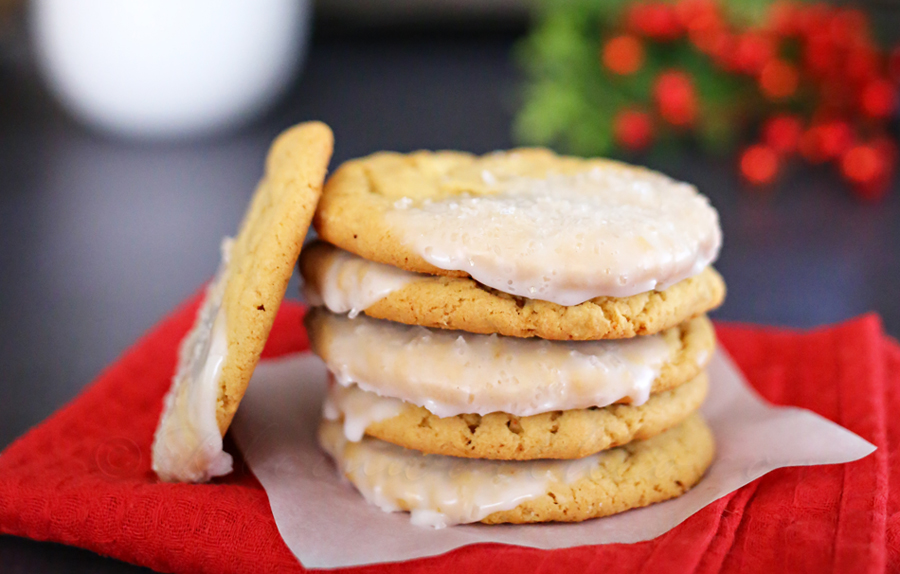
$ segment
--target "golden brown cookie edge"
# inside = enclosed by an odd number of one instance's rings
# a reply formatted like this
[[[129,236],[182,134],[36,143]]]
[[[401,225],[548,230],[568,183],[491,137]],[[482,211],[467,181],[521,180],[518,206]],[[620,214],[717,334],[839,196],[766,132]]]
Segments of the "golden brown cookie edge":
[[[216,420],[223,437],[245,392],[269,334],[292,273],[320,196],[333,148],[333,134],[328,126],[320,122],[306,122],[288,129],[276,138],[267,155],[264,176],[253,196],[234,241],[223,303],[228,334],[228,353],[222,368],[216,408]]]
[[[703,372],[693,379],[673,389],[652,395],[645,405],[637,406],[619,404],[601,408],[558,411],[523,417],[498,412],[485,415],[462,415],[440,418],[421,407],[410,405],[400,415],[370,424],[364,433],[369,436],[406,448],[425,453],[459,457],[499,460],[570,459],[581,458],[638,440],[646,440],[678,425],[700,407],[708,391],[708,376]]]

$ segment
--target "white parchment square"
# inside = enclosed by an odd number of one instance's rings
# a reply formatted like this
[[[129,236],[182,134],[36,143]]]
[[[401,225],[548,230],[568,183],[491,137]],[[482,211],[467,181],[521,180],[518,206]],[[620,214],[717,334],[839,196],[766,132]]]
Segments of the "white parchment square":
[[[500,543],[549,549],[612,543],[631,543],[652,539],[670,530],[703,507],[776,468],[849,462],[873,453],[875,446],[845,429],[805,409],[769,406],[753,392],[725,352],[718,350],[709,366],[710,394],[702,410],[715,436],[718,453],[708,473],[696,487],[679,498],[614,516],[573,524],[507,525],[464,525],[438,530],[410,525],[407,513],[386,513],[366,502],[346,481],[340,478],[330,460],[316,447],[315,436],[326,385],[326,369],[319,359],[307,353],[259,363],[233,426],[234,436],[245,460],[266,491],[276,523],[287,546],[306,568],[332,568],[398,561],[440,554],[462,546],[479,543]]]

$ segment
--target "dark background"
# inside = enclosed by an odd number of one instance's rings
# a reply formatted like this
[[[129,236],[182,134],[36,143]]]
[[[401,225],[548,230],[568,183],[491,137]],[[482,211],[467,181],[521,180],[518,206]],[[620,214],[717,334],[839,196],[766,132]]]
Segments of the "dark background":
[[[202,286],[215,270],[220,237],[234,232],[258,177],[268,144],[282,128],[305,119],[321,119],[333,127],[336,138],[334,163],[382,149],[455,148],[479,153],[512,146],[510,123],[517,104],[517,73],[509,51],[524,27],[519,19],[460,26],[360,28],[320,21],[304,73],[280,106],[261,121],[232,134],[178,143],[131,143],[107,138],[73,122],[51,101],[30,66],[27,49],[19,45],[0,54],[0,327],[4,335],[0,341],[0,449],[63,405],[154,323]],[[882,315],[888,333],[900,336],[900,252],[900,190],[896,184],[884,202],[866,205],[854,199],[830,171],[796,171],[767,193],[742,189],[732,159],[711,160],[689,150],[676,157],[643,159],[651,165],[697,185],[720,211],[726,242],[718,266],[729,286],[728,300],[714,318],[804,328],[839,321],[871,310]],[[75,549],[0,536],[0,572],[126,572],[142,570]],[[296,298],[295,284],[287,295]]]

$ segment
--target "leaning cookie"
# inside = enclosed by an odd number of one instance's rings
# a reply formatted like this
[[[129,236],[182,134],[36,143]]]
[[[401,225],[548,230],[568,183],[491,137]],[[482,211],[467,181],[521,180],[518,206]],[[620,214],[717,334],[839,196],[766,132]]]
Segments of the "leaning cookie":
[[[333,145],[332,131],[323,123],[314,122],[299,125],[283,133],[273,144],[266,161],[265,174],[254,195],[235,240],[225,239],[222,248],[222,262],[216,277],[207,290],[193,327],[181,343],[177,371],[173,379],[154,438],[152,457],[153,469],[162,480],[199,482],[231,472],[231,457],[222,451],[222,439],[245,392],[277,313],[321,192]]]
[[[410,449],[425,453],[471,458],[503,460],[566,459],[580,458],[637,440],[646,440],[679,424],[699,408],[709,388],[706,373],[701,373],[698,377],[671,390],[652,395],[646,403],[640,406],[617,404],[605,407],[549,412],[523,417],[497,412],[485,415],[467,414],[441,418],[421,407],[361,390],[357,386],[345,387],[334,384],[329,390],[326,417],[342,421],[348,440],[358,440],[361,433]]]
[[[724,300],[726,288],[721,276],[711,267],[662,291],[649,291],[626,297],[597,297],[573,306],[564,306],[552,302],[511,295],[483,285],[468,277],[450,277],[411,272],[368,260],[320,241],[309,245],[300,256],[300,268],[304,283],[304,293],[310,304],[323,305],[333,312],[355,314],[362,312],[371,317],[413,325],[488,334],[494,333],[517,337],[535,337],[554,340],[589,340],[626,338],[657,333],[718,307]]]
[[[423,454],[368,437],[357,443],[347,442],[338,423],[324,421],[319,432],[320,444],[335,461],[339,469],[368,501],[386,511],[409,511],[414,524],[438,527],[471,522],[502,523],[575,522],[614,514],[676,497],[693,487],[701,478],[713,460],[715,450],[712,434],[700,416],[695,414],[679,425],[648,440],[635,442],[580,459],[547,461],[490,461]]]

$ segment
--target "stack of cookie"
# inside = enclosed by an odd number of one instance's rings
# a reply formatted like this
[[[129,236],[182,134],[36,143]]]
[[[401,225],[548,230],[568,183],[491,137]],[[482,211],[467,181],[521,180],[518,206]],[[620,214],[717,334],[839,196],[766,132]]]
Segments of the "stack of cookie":
[[[699,480],[711,462],[714,449],[711,433],[697,413],[709,386],[704,370],[716,343],[706,312],[722,303],[725,290],[721,277],[710,267],[722,242],[717,213],[693,187],[651,171],[605,160],[562,157],[545,150],[527,149],[476,156],[454,152],[382,153],[343,164],[327,182],[313,222],[323,240],[305,249],[299,260],[307,298],[315,307],[305,320],[313,350],[326,362],[332,378],[319,440],[343,473],[369,501],[387,511],[409,511],[414,523],[438,527],[460,523],[575,521],[607,515],[681,495]]]

